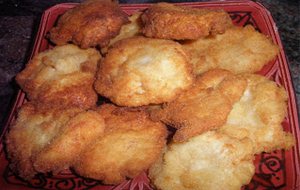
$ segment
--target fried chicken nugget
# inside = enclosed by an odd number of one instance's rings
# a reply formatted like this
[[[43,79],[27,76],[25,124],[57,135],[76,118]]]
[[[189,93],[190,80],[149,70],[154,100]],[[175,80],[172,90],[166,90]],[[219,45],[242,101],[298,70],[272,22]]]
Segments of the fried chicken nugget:
[[[137,36],[141,34],[140,30],[142,26],[142,23],[140,15],[141,15],[141,12],[137,12],[135,13],[129,17],[129,19],[130,23],[123,25],[118,35],[112,39],[110,41],[107,47],[102,47],[100,52],[104,54],[107,53],[109,47],[110,47],[118,41],[135,36]]]
[[[183,43],[184,49],[190,54],[192,63],[194,68],[194,72],[198,75],[215,68],[225,69],[235,73],[254,73],[261,70],[266,64],[275,58],[279,51],[279,48],[272,42],[270,38],[258,32],[250,25],[243,27],[232,27],[226,30],[224,34],[220,34],[215,36],[211,36],[193,41]]]
[[[228,116],[226,124],[220,130],[229,135],[236,138],[242,139],[246,137],[250,138],[253,141],[256,152],[254,153],[266,152],[270,152],[277,149],[288,149],[294,144],[294,140],[292,134],[283,131],[281,124],[283,121],[287,111],[287,104],[286,102],[288,98],[286,93],[283,87],[278,87],[275,82],[269,80],[263,76],[251,74],[240,75],[245,78],[248,83],[247,87],[242,96],[241,99],[234,104],[233,108]]]
[[[213,34],[222,33],[233,24],[229,15],[229,14],[222,10],[217,10],[199,9],[187,7],[181,7],[177,6],[167,3],[157,3],[146,10],[142,16],[142,20],[144,24],[144,28],[142,30],[145,36],[149,37],[167,39],[181,40],[190,39],[196,39]]]
[[[192,137],[200,134],[206,131],[219,128],[225,124],[227,117],[231,110],[233,105],[242,95],[247,85],[246,80],[240,77],[235,76],[228,71],[222,70],[211,70],[199,77],[197,79],[194,85],[189,89],[182,93],[174,100],[166,104],[160,109],[153,109],[151,112],[151,118],[156,121],[159,120],[178,129],[172,139],[176,142],[180,142],[185,141]]]
[[[108,44],[110,39],[118,35],[122,25],[128,23],[128,19],[126,14],[122,11],[118,4],[109,0],[87,0],[72,9],[68,10],[61,18],[59,18],[57,26],[50,30],[50,40],[58,45],[63,45],[72,42],[82,48],[94,47],[99,45],[100,46],[104,46]]]
[[[153,184],[160,190],[217,190],[221,189],[232,190],[240,190],[242,186],[249,183],[255,171],[255,168],[253,162],[252,147],[249,139],[239,140],[214,131],[209,131],[198,136],[191,138],[186,142],[182,143],[174,143],[169,145],[159,161],[158,161],[149,169],[149,176]]]
[[[74,167],[76,172],[85,177],[101,180],[106,184],[118,184],[127,178],[125,177],[133,178],[150,167],[160,155],[166,142],[167,131],[163,123],[151,121],[145,111],[136,111],[125,108],[119,108],[113,105],[105,104],[100,107],[98,111],[104,118],[106,126],[104,137],[98,139],[93,146],[86,150],[79,161]]]
[[[151,104],[157,104],[170,101],[176,97],[181,91],[189,87],[193,83],[194,77],[188,57],[183,50],[180,44],[169,40],[153,39],[142,37],[134,37],[119,41],[111,48],[106,56],[100,64],[95,85],[96,91],[101,95],[106,97],[119,106],[141,106]]]
[[[29,100],[34,101],[40,108],[45,107],[63,107],[76,106],[84,108],[88,108],[94,106],[97,100],[97,95],[93,87],[98,62],[101,57],[99,53],[94,49],[83,50],[74,45],[69,45],[59,46],[47,51],[40,53],[33,58],[22,72],[21,72],[16,76],[16,80],[23,90],[27,93]]]
[[[64,111],[55,109],[44,111],[40,111],[35,108],[31,103],[27,103],[23,105],[18,113],[18,117],[16,121],[10,127],[9,133],[6,136],[5,142],[6,146],[7,154],[10,161],[10,166],[14,172],[19,174],[19,176],[25,179],[29,179],[33,177],[36,173],[36,172],[33,166],[32,157],[33,157],[52,141],[53,138],[58,134],[61,129],[70,119],[83,110],[78,108],[66,109]]]
[[[80,157],[81,152],[89,148],[93,144],[95,140],[101,137],[104,133],[105,123],[104,125],[104,120],[101,115],[94,111],[86,111],[78,114],[74,117],[69,120],[52,141],[39,152],[35,155],[33,159],[34,167],[37,171],[42,172],[47,172],[51,171],[55,173],[64,170],[62,169],[67,169],[75,164]]]

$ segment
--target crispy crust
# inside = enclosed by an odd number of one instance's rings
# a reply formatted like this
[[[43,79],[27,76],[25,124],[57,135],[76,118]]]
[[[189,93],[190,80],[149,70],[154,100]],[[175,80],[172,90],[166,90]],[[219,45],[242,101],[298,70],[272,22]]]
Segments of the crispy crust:
[[[123,25],[121,29],[119,34],[117,36],[110,40],[109,44],[106,46],[101,48],[101,53],[106,54],[108,50],[112,45],[118,41],[135,36],[141,35],[141,30],[140,32],[142,25],[141,16],[141,12],[134,12],[129,18],[130,23]]]
[[[104,60],[100,63],[95,84],[95,88],[98,93],[108,98],[117,105],[124,106],[139,106],[151,104],[157,104],[169,101],[173,99],[183,90],[187,88],[192,84],[194,77],[192,73],[192,69],[187,56],[183,50],[180,44],[169,40],[155,39],[151,39],[143,37],[134,37],[119,41],[110,49]]]
[[[55,173],[64,170],[62,169],[67,169],[75,164],[80,157],[81,153],[87,149],[93,144],[95,140],[102,137],[104,133],[105,125],[104,120],[101,115],[94,111],[86,111],[78,114],[74,117],[70,119],[55,138],[46,146],[38,153],[33,157],[34,168],[39,172],[47,172],[51,171]]]
[[[145,12],[142,16],[142,20],[145,26],[142,30],[145,36],[150,37],[166,39],[184,40],[185,39],[196,39],[213,34],[223,33],[224,31],[232,25],[231,19],[226,11],[220,10],[196,9],[195,8],[183,7],[176,6],[168,3],[159,3],[152,6],[148,9]]]
[[[176,142],[183,142],[194,136],[198,135],[206,131],[219,128],[225,124],[227,117],[231,110],[234,103],[242,96],[247,84],[243,78],[237,77],[225,70],[211,70],[199,77],[197,79],[193,86],[178,96],[175,100],[164,105],[162,109],[153,109],[151,112],[151,118],[154,120],[159,120],[178,129],[172,139]]]
[[[163,124],[151,121],[148,116],[144,111],[133,110],[129,108],[120,108],[107,104],[101,106],[97,111],[104,117],[106,126],[104,137],[97,140],[94,145],[83,154],[80,160],[74,168],[81,176],[102,180],[106,184],[118,184],[127,178],[125,177],[133,178],[150,167],[158,158],[166,142],[167,131]]]
[[[52,141],[58,134],[61,129],[70,119],[83,110],[76,108],[61,110],[55,109],[44,111],[37,110],[31,103],[27,103],[23,105],[18,113],[18,117],[15,123],[10,126],[10,130],[5,139],[6,148],[10,162],[10,166],[14,172],[19,174],[19,176],[25,179],[30,179],[37,173],[33,166],[33,157]]]
[[[168,190],[189,190],[193,189],[202,190],[214,190],[218,189],[235,190],[239,190],[244,185],[249,183],[255,171],[255,168],[252,160],[253,158],[251,142],[247,139],[239,140],[213,131],[209,131],[201,135],[194,137],[183,143],[171,143],[166,149],[160,160],[159,160],[149,169],[149,176],[153,185],[155,185],[157,189]],[[216,181],[216,175],[218,178]]]
[[[21,177],[25,179],[31,179],[37,172],[58,172],[68,168],[74,164],[80,157],[81,152],[85,149],[98,138],[104,134],[104,120],[99,113],[92,111],[87,111],[77,108],[55,109],[41,110],[37,109],[32,103],[26,103],[21,108],[16,121],[10,128],[5,141],[11,168]]]
[[[220,34],[213,37],[201,38],[197,40],[183,43],[183,47],[191,55],[191,62],[194,67],[194,72],[197,74],[201,74],[209,70],[217,68],[229,70],[234,73],[254,73],[261,70],[266,64],[275,58],[278,53],[279,49],[271,40],[270,38],[256,31],[252,26],[249,25],[245,27],[233,27],[226,30],[224,34]]]
[[[90,0],[82,3],[74,8],[67,11],[59,20],[57,26],[50,30],[50,40],[58,45],[63,45],[72,42],[76,44],[82,48],[94,47],[98,45],[103,46],[107,45],[110,39],[118,35],[122,25],[127,23],[128,21],[127,15],[123,12],[117,3],[114,3],[108,0]]]
[[[69,45],[59,46],[36,55],[28,64],[25,69],[16,76],[16,80],[21,87],[27,94],[28,98],[40,107],[41,109],[51,107],[60,107],[62,108],[72,106],[76,106],[84,108],[89,108],[95,105],[97,99],[97,95],[93,88],[93,85],[98,62],[101,57],[99,53],[94,49],[83,50],[74,45]]]
[[[284,120],[287,110],[287,95],[283,87],[278,87],[276,83],[262,76],[253,74],[245,74],[240,76],[247,80],[248,85],[240,100],[233,105],[233,108],[228,116],[226,123],[220,130],[229,135],[235,138],[243,139],[243,138],[247,137],[251,139],[254,147],[255,153],[268,152],[278,149],[287,149],[294,145],[294,139],[291,133],[285,132],[284,131],[281,124]]]

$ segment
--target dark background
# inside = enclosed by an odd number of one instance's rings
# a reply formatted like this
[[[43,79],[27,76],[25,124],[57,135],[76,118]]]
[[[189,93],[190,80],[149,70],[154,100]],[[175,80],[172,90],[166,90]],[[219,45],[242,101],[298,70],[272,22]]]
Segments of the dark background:
[[[70,2],[80,2],[80,0],[12,0],[0,0],[0,129],[2,128],[9,113],[12,104],[15,98],[18,87],[15,83],[14,78],[16,74],[23,68],[29,57],[34,40],[41,15],[44,10],[57,3]],[[300,61],[299,57],[300,53],[300,40],[299,36],[300,32],[299,25],[300,9],[298,0],[288,0],[284,1],[276,0],[257,0],[262,4],[270,11],[277,25],[289,63],[294,86],[297,97],[298,107],[299,110],[300,94]],[[150,0],[120,0],[119,3],[155,3],[160,1]],[[182,2],[178,0],[170,0],[167,2]]]

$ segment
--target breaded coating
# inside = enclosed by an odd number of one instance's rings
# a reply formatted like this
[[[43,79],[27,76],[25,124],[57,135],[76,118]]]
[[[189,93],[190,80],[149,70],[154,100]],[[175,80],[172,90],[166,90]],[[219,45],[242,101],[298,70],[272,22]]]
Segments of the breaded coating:
[[[81,152],[86,150],[94,143],[96,139],[100,138],[104,133],[105,126],[104,121],[100,114],[94,111],[88,111],[77,114],[75,117],[71,118],[53,140],[39,152],[35,155],[33,159],[34,167],[38,172],[47,172],[51,171],[55,173],[69,168],[69,167],[74,165],[80,157]]]
[[[180,92],[189,87],[193,83],[194,77],[189,59],[183,50],[180,44],[170,40],[153,39],[142,37],[134,37],[119,41],[111,48],[106,56],[100,64],[95,85],[95,89],[99,94],[108,98],[114,103],[120,106],[141,106],[151,104],[157,104],[170,101],[176,97]]]
[[[95,105],[97,100],[97,95],[93,87],[98,62],[102,56],[94,49],[83,50],[74,45],[58,46],[50,50],[45,51],[35,56],[27,65],[25,69],[16,76],[16,80],[21,87],[27,94],[29,100],[34,101],[40,108],[45,107],[59,107],[63,108],[73,106],[84,108],[89,108]]]
[[[149,177],[157,189],[164,190],[226,190],[240,190],[242,186],[248,184],[254,174],[255,170],[253,162],[252,147],[249,139],[240,140],[212,131],[210,131],[198,136],[191,138],[186,142],[182,143],[174,143],[168,146],[161,159],[152,166],[149,171]]]
[[[100,46],[104,46],[108,44],[110,39],[118,35],[122,25],[128,23],[128,19],[126,14],[122,10],[117,3],[109,0],[88,0],[69,10],[59,18],[57,26],[50,30],[50,40],[58,45],[63,45],[72,42],[82,48],[94,47],[99,45]]]
[[[211,36],[193,41],[183,43],[184,49],[190,54],[192,63],[194,68],[194,72],[198,75],[215,68],[225,69],[235,73],[254,73],[260,71],[264,66],[275,58],[279,51],[278,46],[274,44],[270,38],[258,32],[250,25],[243,27],[237,27],[237,26],[227,29],[224,34],[220,34],[215,36]]]
[[[107,53],[109,47],[113,46],[112,45],[118,41],[135,36],[141,35],[141,32],[140,32],[142,25],[141,16],[141,12],[137,12],[135,13],[129,17],[129,19],[130,23],[123,25],[121,29],[119,34],[117,36],[110,40],[108,46],[104,47],[101,48],[101,53],[105,54],[106,53]]]
[[[172,4],[166,3],[157,3],[146,10],[142,16],[142,20],[144,24],[142,31],[145,36],[150,37],[157,38],[178,40],[195,39],[213,34],[223,33],[228,28],[232,26],[232,22],[230,17],[228,13],[222,10],[196,9],[198,8],[182,7],[176,6]]]
[[[199,77],[197,79],[191,88],[180,94],[175,100],[165,104],[161,109],[155,109],[151,110],[151,118],[154,120],[160,120],[169,125],[178,129],[172,139],[176,142],[180,142],[185,141],[192,137],[209,130],[216,129],[224,125],[231,110],[234,103],[240,99],[247,85],[246,80],[240,77],[235,76],[228,71],[222,70],[211,70]]]
[[[66,109],[64,111],[55,109],[45,111],[45,112],[37,110],[31,103],[25,103],[21,108],[18,114],[17,120],[10,126],[10,130],[5,139],[6,148],[10,162],[10,166],[15,173],[18,173],[19,176],[25,179],[30,179],[37,173],[33,167],[33,162],[32,158],[53,140],[58,134],[63,126],[73,117],[82,110],[78,108]]]
[[[233,137],[241,139],[247,137],[252,140],[255,148],[255,153],[268,152],[278,149],[289,148],[294,144],[294,140],[292,134],[283,131],[281,124],[283,121],[287,111],[287,104],[286,102],[288,98],[286,93],[283,87],[278,87],[276,83],[260,75],[248,74],[240,75],[245,78],[248,83],[247,87],[239,101],[235,103],[228,117],[225,125],[219,130]]]
[[[15,124],[12,125],[10,131],[6,137],[6,146],[12,169],[21,177],[25,179],[30,179],[38,172],[49,172],[51,171],[55,173],[69,168],[71,166],[80,158],[80,153],[84,150],[99,137],[104,134],[104,120],[99,113],[92,111],[87,111],[77,108],[67,109],[61,110],[57,109],[53,109],[45,111],[41,111],[37,109],[30,102],[22,106]]]
[[[150,167],[159,157],[166,143],[167,130],[163,124],[158,122],[154,122],[149,119],[145,111],[134,110],[127,108],[119,108],[111,104],[105,104],[100,107],[98,111],[105,119],[106,128],[104,137],[98,139],[90,148],[86,150],[77,164],[74,168],[76,172],[85,177],[101,180],[106,184],[118,184],[127,178],[125,177],[133,178]]]

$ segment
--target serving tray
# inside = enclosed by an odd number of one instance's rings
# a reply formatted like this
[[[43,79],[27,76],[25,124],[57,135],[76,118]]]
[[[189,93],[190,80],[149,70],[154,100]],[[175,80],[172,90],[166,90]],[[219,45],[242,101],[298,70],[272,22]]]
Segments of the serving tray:
[[[256,168],[254,176],[250,184],[242,188],[245,190],[272,190],[281,189],[288,190],[300,188],[299,143],[300,139],[299,124],[296,102],[287,60],[282,45],[277,28],[269,12],[261,4],[250,1],[218,1],[214,2],[176,3],[180,6],[188,6],[198,8],[223,9],[229,13],[234,23],[239,26],[252,25],[259,31],[269,36],[280,48],[280,53],[276,59],[265,66],[258,74],[266,76],[285,88],[288,94],[288,113],[282,125],[285,130],[291,132],[294,136],[296,140],[295,146],[290,151],[280,150],[269,153],[263,153],[256,156],[255,163]],[[149,183],[146,173],[143,173],[134,179],[126,181],[116,186],[110,186],[104,185],[99,181],[82,178],[68,170],[63,171],[56,175],[48,174],[38,174],[35,178],[30,181],[25,181],[14,175],[9,168],[5,153],[4,138],[9,126],[16,118],[16,114],[19,107],[26,101],[24,93],[20,89],[4,129],[0,137],[0,170],[1,174],[0,181],[0,189],[60,189],[88,189],[111,190],[143,190],[152,189]],[[32,53],[31,58],[39,52],[52,48],[45,36],[55,23],[58,17],[67,10],[75,6],[75,3],[65,3],[56,5],[46,10],[42,17]],[[152,4],[125,4],[120,6],[129,15],[139,10],[143,10]],[[218,175],[215,179],[218,180]]]

